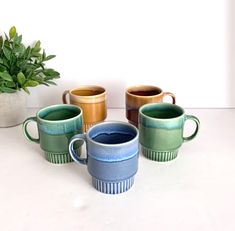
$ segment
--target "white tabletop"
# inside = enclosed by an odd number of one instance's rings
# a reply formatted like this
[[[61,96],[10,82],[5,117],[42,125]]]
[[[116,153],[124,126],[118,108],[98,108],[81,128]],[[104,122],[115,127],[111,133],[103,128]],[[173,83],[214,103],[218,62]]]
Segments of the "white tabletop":
[[[35,231],[48,230],[52,231],[73,230],[103,231],[142,230],[219,231],[235,230],[235,109],[186,109],[186,113],[198,116],[201,122],[201,128],[197,137],[193,141],[183,144],[179,152],[179,156],[173,161],[161,163],[148,160],[140,154],[139,167],[133,187],[127,192],[117,195],[109,195],[98,192],[91,186],[91,179],[85,166],[74,163],[62,165],[53,165],[45,160],[42,152],[37,144],[29,142],[23,135],[21,126],[0,129],[0,231]],[[108,120],[117,120],[126,121],[124,109],[108,109]],[[189,121],[186,125],[188,134],[194,125]],[[36,126],[30,125],[31,130],[36,134]],[[29,115],[35,115],[35,110],[29,110]]]

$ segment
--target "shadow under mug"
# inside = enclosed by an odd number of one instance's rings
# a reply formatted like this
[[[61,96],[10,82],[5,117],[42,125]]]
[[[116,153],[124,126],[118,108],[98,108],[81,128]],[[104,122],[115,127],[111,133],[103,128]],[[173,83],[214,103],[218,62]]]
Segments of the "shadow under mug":
[[[138,85],[140,86],[135,86],[129,87],[126,91],[125,97],[126,99],[126,117],[130,123],[138,127],[138,120],[139,108],[144,105],[148,103],[160,103],[162,102],[164,97],[169,96],[172,98],[172,104],[175,104],[175,96],[173,93],[169,92],[165,92],[160,88],[155,86],[147,85]]]
[[[97,123],[105,120],[107,116],[106,95],[106,91],[103,87],[92,85],[89,85],[85,86],[80,86],[76,88],[69,90],[64,91],[62,98],[64,104],[68,104],[66,97],[67,93],[69,96],[69,100],[70,104],[76,105],[82,108],[83,112],[84,130],[85,132],[92,126]]]
[[[92,177],[92,184],[98,191],[109,194],[116,194],[124,192],[131,188],[134,182],[134,177],[138,169],[138,165],[139,143],[138,145],[139,132],[134,126],[124,122],[102,122],[91,127],[86,134],[78,134],[73,137],[69,145],[69,152],[74,161],[87,165],[88,172]],[[74,149],[74,143],[81,140],[86,142],[87,158],[82,158],[77,155]]]
[[[144,156],[152,160],[159,161],[168,161],[173,159],[177,157],[178,151],[180,147],[184,142],[192,140],[197,135],[199,128],[200,123],[198,118],[192,115],[186,115],[184,111],[180,106],[167,103],[154,103],[152,104],[147,104],[141,107],[139,111],[139,121],[140,143],[142,147],[142,152]],[[191,120],[195,122],[196,126],[194,133],[188,137],[183,136],[184,125],[187,120]]]
[[[69,145],[69,141],[75,134],[83,132],[82,125],[83,125],[82,112],[81,108],[77,107],[78,106],[59,104],[61,105],[53,105],[42,109],[38,111],[35,117],[30,117],[23,122],[23,130],[24,134],[28,140],[36,143],[40,144],[41,149],[44,151],[46,160],[52,163],[57,164],[67,163],[73,161],[69,154],[69,150],[68,149]],[[38,130],[39,138],[34,138],[29,134],[27,126],[31,122],[36,122]],[[76,151],[80,156],[82,142],[76,144]]]

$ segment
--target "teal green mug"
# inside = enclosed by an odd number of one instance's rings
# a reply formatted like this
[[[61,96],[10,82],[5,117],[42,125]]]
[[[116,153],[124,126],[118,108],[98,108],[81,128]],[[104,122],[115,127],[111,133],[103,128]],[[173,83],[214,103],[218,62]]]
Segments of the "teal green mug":
[[[24,121],[23,126],[23,132],[27,139],[33,142],[40,144],[41,149],[44,151],[46,160],[52,163],[59,164],[71,162],[73,161],[69,153],[69,140],[75,135],[83,132],[83,124],[82,109],[77,106],[71,105],[60,104],[58,105],[53,105],[42,109],[37,112],[36,117],[30,117]],[[33,138],[29,133],[27,127],[30,122],[36,122],[38,130],[39,138]],[[76,142],[75,149],[78,155],[80,155],[82,142]]]
[[[139,124],[140,142],[142,150],[143,155],[149,159],[156,161],[169,161],[177,157],[179,149],[184,142],[192,140],[197,135],[199,128],[200,123],[198,118],[192,115],[186,115],[183,108],[179,107],[179,106],[167,103],[150,103],[152,104],[147,104],[141,107],[139,111]],[[187,120],[192,120],[195,122],[196,126],[194,133],[188,137],[183,136],[184,125]]]

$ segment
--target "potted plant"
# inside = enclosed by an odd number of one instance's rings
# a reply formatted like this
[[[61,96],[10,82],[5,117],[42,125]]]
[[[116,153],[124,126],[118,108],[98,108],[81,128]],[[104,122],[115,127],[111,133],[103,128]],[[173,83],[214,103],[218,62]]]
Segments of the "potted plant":
[[[55,79],[60,78],[60,74],[53,69],[45,67],[45,62],[54,58],[56,55],[48,55],[47,57],[45,50],[42,50],[40,41],[35,42],[34,45],[27,46],[22,43],[22,35],[19,36],[14,26],[9,29],[9,35],[5,34],[5,36],[0,35],[0,127],[7,127],[16,125],[22,123],[26,116],[27,96],[30,87],[35,87],[42,84],[47,86],[52,85],[57,85],[52,81]]]

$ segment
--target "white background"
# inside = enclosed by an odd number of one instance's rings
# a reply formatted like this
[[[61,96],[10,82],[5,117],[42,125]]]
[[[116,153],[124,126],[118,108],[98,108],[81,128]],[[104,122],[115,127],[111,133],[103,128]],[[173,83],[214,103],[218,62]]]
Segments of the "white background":
[[[151,1],[147,0],[137,1],[122,0],[116,1],[107,0],[91,1],[66,0],[61,1],[43,0],[38,1],[26,0],[12,0],[10,1],[1,1],[0,30],[7,32],[12,25],[16,26],[19,32],[27,43],[40,39],[48,54],[57,54],[56,59],[48,62],[48,66],[57,69],[61,74],[61,78],[58,82],[58,86],[49,88],[42,86],[31,90],[31,95],[29,99],[29,107],[40,107],[61,102],[61,93],[68,88],[73,88],[82,84],[97,84],[106,87],[108,94],[108,107],[124,107],[124,92],[127,86],[139,84],[146,84],[157,85],[166,91],[170,91],[176,94],[178,104],[184,107],[235,107],[234,79],[235,69],[234,55],[235,51],[235,25],[234,21],[235,5],[233,0],[157,0]]]

